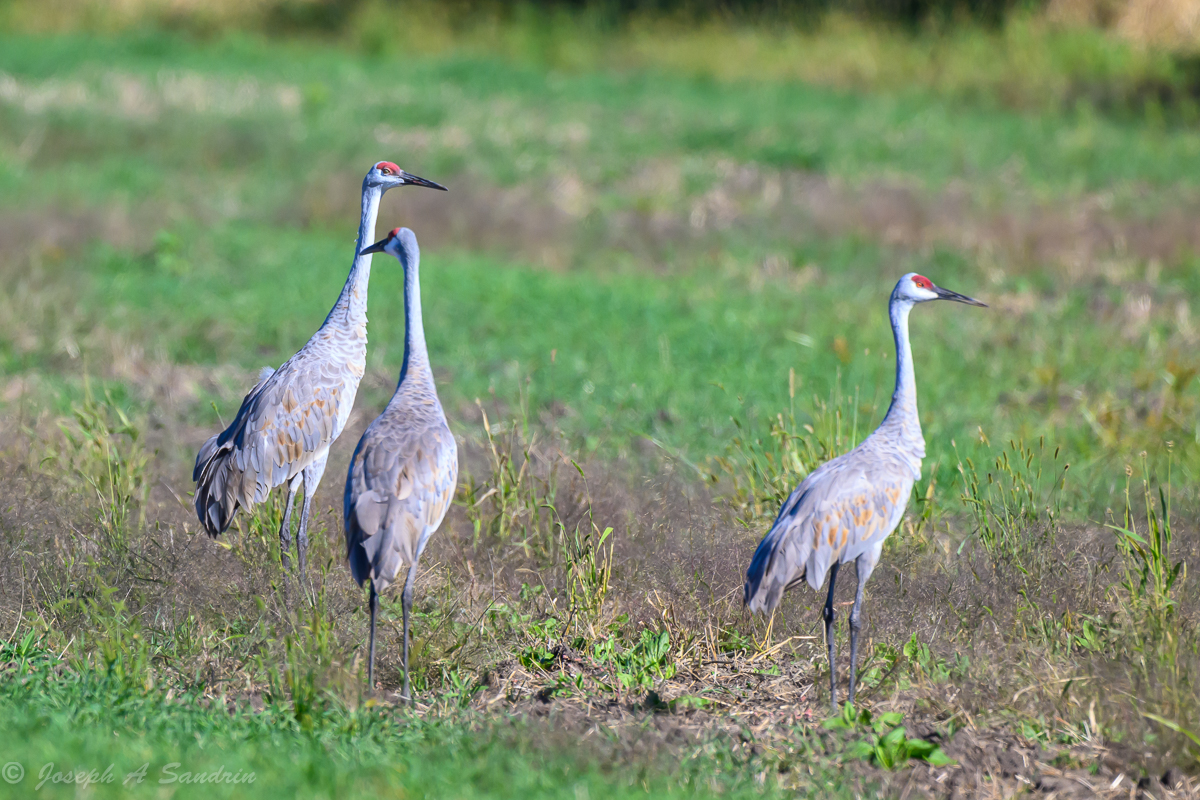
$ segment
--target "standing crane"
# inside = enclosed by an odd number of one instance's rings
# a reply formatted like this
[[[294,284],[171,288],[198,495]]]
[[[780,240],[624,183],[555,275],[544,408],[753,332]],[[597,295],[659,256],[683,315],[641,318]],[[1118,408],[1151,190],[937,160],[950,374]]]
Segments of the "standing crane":
[[[823,464],[808,475],[783,504],[775,522],[758,547],[747,572],[743,599],[752,612],[771,613],[777,608],[785,591],[805,580],[817,592],[829,574],[829,590],[823,614],[830,669],[831,706],[837,713],[834,629],[834,587],[840,564],[856,561],[857,587],[850,619],[851,670],[849,680],[849,703],[855,700],[857,649],[864,587],[879,560],[885,540],[901,521],[915,481],[919,478],[925,446],[918,415],[916,386],[908,328],[909,314],[914,304],[941,299],[985,307],[984,303],[936,286],[924,276],[911,272],[900,279],[890,297],[889,314],[896,347],[896,383],[890,407],[879,427],[853,450]]]
[[[405,348],[397,389],[383,412],[372,422],[359,441],[349,467],[344,496],[345,533],[348,559],[353,578],[360,586],[369,579],[370,632],[368,666],[368,687],[373,687],[377,596],[397,578],[402,563],[408,565],[403,594],[403,698],[412,704],[408,669],[410,617],[414,582],[420,558],[429,538],[442,522],[454,496],[457,478],[457,447],[438,398],[426,348],[421,311],[418,243],[412,230],[396,228],[386,238],[361,251],[365,254],[384,251],[398,258],[404,270]]]
[[[307,529],[311,502],[325,469],[330,446],[345,427],[365,368],[368,284],[373,250],[359,251],[373,237],[381,196],[391,188],[408,185],[422,186],[446,191],[444,186],[408,173],[390,161],[377,162],[363,178],[362,210],[354,263],[341,293],[325,321],[304,347],[276,370],[265,367],[228,428],[205,442],[198,453],[192,479],[196,481],[195,506],[200,522],[209,535],[215,537],[227,529],[240,506],[248,511],[264,500],[275,487],[287,483],[287,498],[280,531],[281,559],[286,570],[290,568],[291,516],[297,492],[302,484],[304,491],[297,545],[300,574],[306,569]]]

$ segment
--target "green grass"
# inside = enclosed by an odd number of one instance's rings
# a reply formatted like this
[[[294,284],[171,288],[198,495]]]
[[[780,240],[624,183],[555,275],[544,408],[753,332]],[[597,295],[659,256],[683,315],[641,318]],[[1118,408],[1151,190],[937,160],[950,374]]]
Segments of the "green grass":
[[[61,172],[36,183],[41,191],[70,191],[100,200],[143,191],[175,192],[170,183],[202,167],[225,182],[233,171],[242,179],[233,185],[249,200],[280,199],[298,183],[328,167],[371,160],[380,147],[372,135],[382,126],[425,129],[435,134],[421,160],[430,173],[464,172],[504,184],[570,171],[606,189],[647,159],[723,157],[781,167],[813,169],[850,178],[885,171],[937,186],[955,177],[993,184],[1015,171],[1031,189],[1056,194],[1135,183],[1157,185],[1192,184],[1200,161],[1200,135],[1188,127],[1166,128],[1114,120],[1086,112],[1035,116],[948,100],[917,91],[877,94],[844,92],[789,82],[726,82],[661,73],[562,73],[455,54],[421,58],[354,56],[319,44],[269,44],[236,37],[205,45],[160,34],[121,39],[6,37],[0,70],[36,88],[46,79],[69,80],[89,92],[81,107],[52,101],[44,112],[28,116],[5,109],[10,137],[42,124],[48,143],[70,134],[70,148],[42,148],[39,157],[90,170],[86,180]],[[248,75],[263,94],[264,104],[242,108],[234,102],[216,114],[188,113],[193,97],[183,93],[173,113],[142,116],[119,106],[113,76],[141,79],[149,96],[192,72],[204,77],[199,96],[210,101]],[[470,146],[440,140],[436,134],[454,128],[469,132]],[[697,164],[696,190],[713,181],[711,164]],[[586,142],[562,134],[565,123],[584,126]],[[272,91],[282,87],[293,93],[278,102]]]
[[[600,798],[646,797],[771,797],[781,793],[757,787],[750,773],[722,772],[709,762],[668,769],[650,762],[618,771],[601,763],[599,748],[578,746],[568,734],[544,725],[448,715],[421,718],[388,706],[333,707],[302,726],[287,705],[267,705],[261,712],[219,696],[208,701],[201,690],[169,692],[124,681],[114,668],[81,668],[44,651],[13,644],[0,649],[12,662],[0,684],[0,730],[4,762],[21,764],[25,778],[4,790],[8,797],[75,797],[77,786],[54,778],[111,769],[112,782],[94,781],[91,791],[98,797],[159,797],[164,790],[181,797],[330,797],[334,794],[471,798],[586,796]],[[206,783],[190,783],[186,774],[211,776]]]
[[[589,449],[626,452],[637,436],[651,436],[697,460],[722,450],[732,431],[730,416],[758,418],[789,407],[787,370],[795,368],[800,384],[800,408],[838,392],[858,398],[857,432],[863,436],[886,409],[894,377],[891,339],[884,312],[889,285],[873,277],[888,274],[878,247],[851,241],[832,252],[807,252],[837,278],[798,293],[750,290],[743,280],[703,266],[667,281],[644,274],[575,272],[563,276],[462,251],[424,251],[422,276],[427,334],[448,407],[463,409],[477,397],[495,396],[515,409],[523,396],[534,413],[556,400],[573,410],[560,425]],[[345,242],[328,234],[230,224],[202,231],[182,227],[183,249],[170,260],[101,248],[53,266],[55,273],[74,276],[79,326],[98,326],[143,343],[174,363],[279,364],[318,326],[340,286],[347,258]],[[1115,347],[1100,331],[1086,329],[1091,291],[1063,291],[1054,316],[1031,325],[997,311],[942,304],[917,309],[912,326],[930,460],[949,462],[951,438],[970,448],[980,427],[995,439],[1046,434],[1076,453],[1095,457],[1106,452],[1082,418],[1028,399],[1046,390],[1047,378],[1100,395],[1111,376],[1145,370],[1146,351],[1136,343]],[[401,272],[392,260],[380,257],[372,271],[371,363],[383,373],[395,373],[404,346]],[[954,255],[936,255],[904,267],[928,273],[946,285],[988,297],[972,284],[976,272]],[[44,352],[17,353],[7,348],[7,370],[35,370]],[[365,401],[380,404],[391,388],[366,390]],[[235,411],[236,398],[218,408],[225,420]],[[206,425],[219,424],[210,409],[198,413]],[[1180,290],[1194,282],[1180,275]]]
[[[491,392],[514,408],[525,391],[535,413],[554,398],[575,411],[563,427],[589,447],[627,454],[632,439],[648,434],[695,459],[723,449],[733,414],[754,419],[786,408],[787,371],[794,367],[802,382],[801,407],[839,391],[859,398],[862,433],[883,413],[891,387],[890,337],[882,311],[893,280],[906,270],[919,270],[950,287],[985,298],[1032,291],[1044,308],[1015,319],[1004,312],[922,307],[914,317],[914,335],[924,421],[933,461],[948,461],[949,441],[1049,434],[1089,461],[1106,455],[1086,412],[1113,391],[1112,377],[1182,368],[1169,306],[1132,339],[1091,312],[1097,298],[1120,305],[1128,288],[1068,281],[1040,264],[1000,273],[951,248],[900,253],[869,237],[841,234],[796,235],[789,220],[743,207],[743,223],[636,248],[609,221],[626,212],[687,215],[692,205],[723,184],[727,161],[813,170],[837,180],[905,179],[937,192],[950,181],[967,181],[983,206],[1012,203],[1014,174],[1022,192],[1067,202],[1096,187],[1132,199],[1148,185],[1186,193],[1200,168],[1200,133],[1117,122],[1085,114],[1031,116],[912,94],[849,94],[790,83],[732,84],[660,74],[560,73],[458,57],[368,58],[331,49],[230,38],[207,44],[150,34],[122,39],[9,37],[0,51],[0,68],[26,89],[25,99],[0,106],[0,164],[10,208],[33,206],[52,219],[64,210],[122,209],[142,244],[131,249],[84,241],[37,255],[47,279],[63,287],[71,314],[56,308],[42,327],[74,326],[83,345],[96,324],[178,363],[276,364],[301,345],[323,316],[348,267],[357,168],[385,155],[452,185],[443,201],[452,215],[458,195],[495,187],[537,187],[524,201],[537,205],[560,176],[577,176],[591,195],[586,218],[564,224],[566,274],[548,274],[526,262],[537,242],[521,242],[512,254],[445,243],[425,250],[426,315],[434,362],[445,374],[443,393],[457,407]],[[379,258],[372,281],[372,364],[394,373],[402,335],[397,269]],[[819,267],[821,279],[803,286],[755,282],[758,265],[771,254]],[[1187,297],[1200,288],[1186,252],[1163,268],[1155,297]],[[35,349],[0,341],[7,371],[35,370],[61,343],[57,331]],[[638,189],[639,174],[664,164],[681,179],[663,189]],[[428,132],[412,148],[375,142],[380,128]],[[1164,432],[1124,428],[1114,438],[1150,447]],[[345,176],[346,204],[324,202],[330,173]],[[1167,421],[1166,433],[1176,440],[1195,440],[1193,425]],[[1185,384],[1175,419],[1183,420],[1196,392]],[[1143,391],[1178,395],[1156,376]],[[388,198],[380,228],[405,220],[390,211]],[[582,138],[564,135],[568,123],[584,126]]]

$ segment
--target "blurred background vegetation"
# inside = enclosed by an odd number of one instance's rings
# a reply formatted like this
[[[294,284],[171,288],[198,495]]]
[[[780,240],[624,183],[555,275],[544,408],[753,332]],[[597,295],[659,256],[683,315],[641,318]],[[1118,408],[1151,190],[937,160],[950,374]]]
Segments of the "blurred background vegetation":
[[[1190,0],[561,0],[514,2],[491,0],[25,0],[5,0],[0,3],[0,23],[8,30],[32,32],[112,32],[159,28],[209,37],[239,30],[265,36],[317,37],[371,52],[442,53],[450,51],[509,56],[566,69],[659,67],[727,78],[789,78],[848,88],[928,88],[956,97],[986,97],[1009,106],[1030,108],[1073,107],[1081,103],[1112,111],[1193,116],[1200,93],[1200,8]]]

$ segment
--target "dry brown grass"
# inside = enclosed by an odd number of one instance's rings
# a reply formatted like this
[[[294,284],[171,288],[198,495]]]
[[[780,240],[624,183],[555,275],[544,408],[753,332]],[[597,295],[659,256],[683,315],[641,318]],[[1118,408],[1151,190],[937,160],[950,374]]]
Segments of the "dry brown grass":
[[[45,3],[14,3],[6,10],[9,23],[22,29],[40,32],[58,32],[80,30],[112,32],[130,29],[152,22],[186,21],[198,27],[210,26],[224,28],[257,24],[266,11],[278,4],[277,0],[51,0]]]
[[[1047,12],[1048,18],[1054,21],[1077,25],[1089,25],[1114,29],[1123,37],[1140,45],[1164,47],[1174,49],[1191,50],[1200,46],[1200,5],[1193,0],[1051,0]]]

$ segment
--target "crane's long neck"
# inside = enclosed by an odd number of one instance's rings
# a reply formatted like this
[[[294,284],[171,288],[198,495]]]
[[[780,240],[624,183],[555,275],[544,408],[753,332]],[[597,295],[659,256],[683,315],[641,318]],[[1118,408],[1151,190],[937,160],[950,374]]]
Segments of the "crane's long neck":
[[[326,320],[324,325],[335,324],[352,326],[360,322],[365,323],[367,310],[367,301],[372,255],[358,255],[362,249],[374,241],[374,234],[380,202],[383,193],[381,187],[369,186],[364,179],[362,199],[362,208],[359,231],[355,249],[355,259],[343,289]]]
[[[429,391],[435,393],[433,378],[429,362],[423,325],[418,259],[406,258],[401,260],[404,272],[405,342],[404,355],[397,388]]]
[[[896,383],[890,407],[880,427],[891,429],[898,441],[912,449],[915,456],[924,457],[924,441],[919,420],[915,379],[908,323],[912,302],[893,298],[889,306],[889,314],[894,336],[896,353]]]

